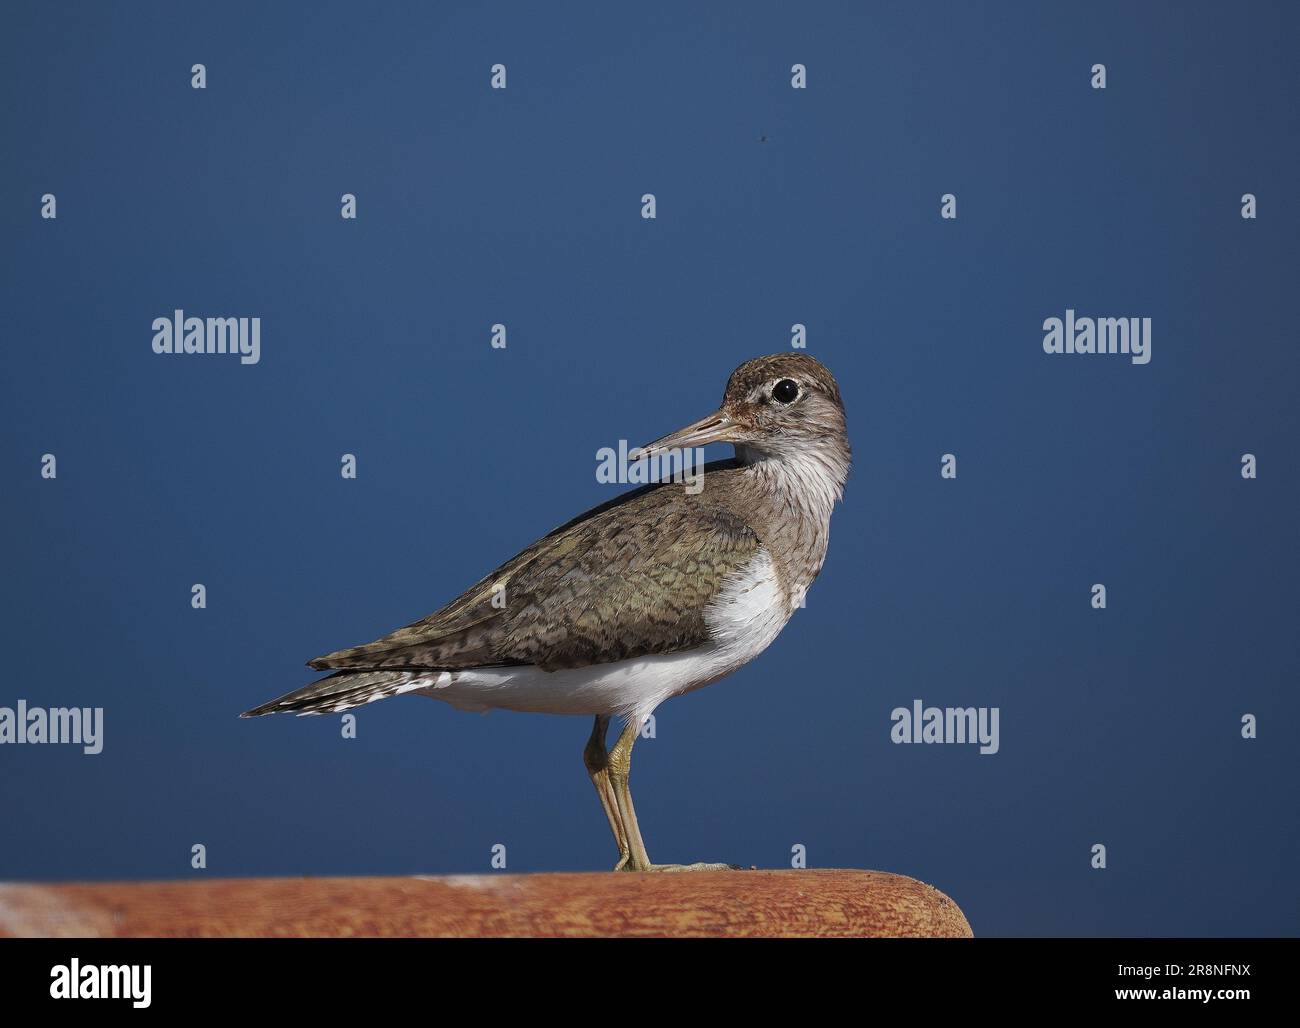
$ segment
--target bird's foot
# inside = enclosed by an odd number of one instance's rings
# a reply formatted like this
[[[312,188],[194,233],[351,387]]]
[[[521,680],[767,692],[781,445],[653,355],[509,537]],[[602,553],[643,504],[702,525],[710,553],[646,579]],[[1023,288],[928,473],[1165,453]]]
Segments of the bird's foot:
[[[697,862],[689,864],[674,864],[650,865],[648,870],[658,872],[674,872],[744,870],[740,865],[724,863]]]
[[[639,867],[634,866],[630,859],[624,858],[615,866],[614,871],[640,871],[673,873],[699,871],[711,871],[744,870],[742,866],[726,863],[716,863],[700,862],[689,864],[650,864]]]

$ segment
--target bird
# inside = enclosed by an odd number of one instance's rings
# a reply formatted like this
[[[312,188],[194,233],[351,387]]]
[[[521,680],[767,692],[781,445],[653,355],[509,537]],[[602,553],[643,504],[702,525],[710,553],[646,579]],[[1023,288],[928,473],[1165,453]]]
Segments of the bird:
[[[844,407],[837,381],[822,363],[807,353],[789,352],[748,359],[730,375],[718,411],[629,453],[629,459],[669,458],[719,442],[733,445],[734,457],[705,464],[699,482],[656,481],[597,506],[540,538],[438,611],[374,641],[308,660],[308,666],[330,675],[242,713],[241,717],[339,712],[399,694],[437,698],[463,710],[504,709],[595,718],[582,756],[619,851],[615,871],[721,870],[734,864],[652,864],[638,824],[629,784],[633,743],[649,717],[663,701],[717,682],[762,654],[799,608],[826,560],[832,511],[842,499],[852,460]],[[615,717],[623,722],[616,743],[608,748],[609,725]]]

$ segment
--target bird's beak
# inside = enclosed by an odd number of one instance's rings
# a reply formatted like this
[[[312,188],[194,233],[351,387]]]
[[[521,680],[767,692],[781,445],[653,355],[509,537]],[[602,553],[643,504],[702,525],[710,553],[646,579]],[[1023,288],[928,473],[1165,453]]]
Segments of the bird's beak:
[[[719,411],[631,452],[629,458],[636,460],[652,457],[668,451],[692,449],[716,442],[740,442],[740,428],[723,410]]]

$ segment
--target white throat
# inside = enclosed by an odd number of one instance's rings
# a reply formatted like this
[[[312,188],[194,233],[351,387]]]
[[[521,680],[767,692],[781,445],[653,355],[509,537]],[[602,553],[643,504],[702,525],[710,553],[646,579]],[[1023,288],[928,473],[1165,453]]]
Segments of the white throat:
[[[765,489],[778,497],[785,507],[823,525],[828,524],[835,503],[841,499],[849,471],[850,459],[846,450],[833,444],[813,445],[804,443],[773,450],[759,451],[744,445],[736,445],[737,458]]]

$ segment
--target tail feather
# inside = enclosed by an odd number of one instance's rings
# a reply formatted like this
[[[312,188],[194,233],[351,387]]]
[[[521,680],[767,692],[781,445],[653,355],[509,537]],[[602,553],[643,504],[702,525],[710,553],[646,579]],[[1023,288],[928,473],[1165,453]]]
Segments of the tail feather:
[[[341,671],[244,712],[239,717],[247,718],[282,712],[295,713],[300,715],[339,712],[418,687],[420,673],[409,671]]]

